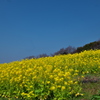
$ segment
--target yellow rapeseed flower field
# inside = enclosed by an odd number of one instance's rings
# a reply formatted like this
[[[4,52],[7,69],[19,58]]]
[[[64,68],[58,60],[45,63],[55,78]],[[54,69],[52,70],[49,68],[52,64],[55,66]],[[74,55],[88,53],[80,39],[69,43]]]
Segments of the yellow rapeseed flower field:
[[[66,98],[73,95],[73,96],[84,95],[82,94],[81,93],[81,85],[80,81],[84,76],[85,75],[90,73],[93,74],[100,74],[100,50],[92,50],[88,51],[85,51],[80,53],[64,55],[60,55],[52,57],[47,57],[35,59],[32,59],[28,60],[28,59],[20,61],[16,61],[9,63],[0,64],[0,97],[10,98],[15,97],[15,98],[19,98],[27,100],[45,100],[49,98],[52,98],[52,100],[66,100]]]

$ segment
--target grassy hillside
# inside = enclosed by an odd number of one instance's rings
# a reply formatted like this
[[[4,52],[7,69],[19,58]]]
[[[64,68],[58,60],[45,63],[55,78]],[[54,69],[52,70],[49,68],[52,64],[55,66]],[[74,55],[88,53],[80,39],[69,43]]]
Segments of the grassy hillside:
[[[100,80],[99,82],[100,74],[100,50],[89,50],[91,51],[86,51],[79,53],[64,55],[60,55],[52,57],[46,57],[42,58],[18,61],[13,62],[9,63],[0,64],[0,97],[4,99],[4,98],[8,100],[34,100],[91,100],[92,96],[93,97],[93,100],[100,100],[98,99],[94,99],[100,97],[98,93],[100,90]],[[93,95],[97,94],[97,96],[93,96]]]

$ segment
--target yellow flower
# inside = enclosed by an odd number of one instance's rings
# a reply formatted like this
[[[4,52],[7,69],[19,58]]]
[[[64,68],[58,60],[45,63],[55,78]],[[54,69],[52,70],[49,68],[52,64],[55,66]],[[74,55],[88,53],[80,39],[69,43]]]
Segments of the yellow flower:
[[[80,95],[80,93],[78,93],[74,95],[76,96],[76,97]]]
[[[75,70],[75,72],[80,72],[77,70]]]
[[[75,73],[74,76],[77,76],[78,74],[79,73]]]
[[[51,80],[53,77],[53,75],[48,76],[50,77]]]
[[[47,91],[51,92],[50,90],[54,91],[57,90],[56,93],[59,89],[60,91],[58,92],[63,92],[65,89],[68,94],[72,94],[76,93],[76,95],[74,96],[82,95],[84,94],[78,93],[76,92],[80,92],[81,88],[80,86],[79,88],[78,81],[79,81],[83,78],[85,74],[90,73],[90,74],[95,73],[99,74],[100,72],[100,50],[89,50],[91,51],[86,51],[79,53],[64,55],[60,55],[52,57],[47,57],[36,59],[30,59],[19,61],[12,62],[10,63],[0,64],[0,88],[4,87],[5,88],[10,85],[10,86],[15,87],[20,90],[14,90],[16,91],[16,95],[22,95],[26,99],[30,99],[30,97],[34,97],[37,96],[33,90],[39,86],[42,86],[43,90],[45,90],[45,87],[48,86],[49,90]],[[26,90],[27,91],[29,92],[25,93],[24,94],[25,90],[23,88],[24,86]],[[9,91],[12,91],[12,88],[10,88],[11,90]],[[41,98],[44,99],[44,97]],[[4,83],[6,82],[7,84]],[[21,89],[18,88],[20,87]],[[5,94],[4,97],[6,96]],[[36,84],[38,85],[35,85]],[[35,86],[37,87],[34,87]],[[23,94],[22,92],[23,91]]]
[[[71,84],[74,82],[72,80],[68,82]]]
[[[30,85],[30,89],[31,88],[34,86]]]
[[[66,88],[67,87],[63,86],[62,85],[61,90],[65,90]]]
[[[66,82],[63,83],[66,85],[68,85],[68,83]]]
[[[53,85],[50,89],[51,90],[55,90],[56,89]]]
[[[77,82],[77,81],[73,83],[75,84],[79,83]]]
[[[62,86],[60,85],[56,86],[59,88]]]
[[[47,84],[51,83],[49,82],[51,81],[47,81]]]
[[[21,93],[22,96],[27,95],[27,93],[23,93],[25,92]]]

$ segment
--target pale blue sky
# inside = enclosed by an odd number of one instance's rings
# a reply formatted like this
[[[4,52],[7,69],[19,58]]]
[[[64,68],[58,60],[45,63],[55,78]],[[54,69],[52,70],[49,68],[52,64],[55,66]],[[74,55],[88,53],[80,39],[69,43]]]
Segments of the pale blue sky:
[[[0,0],[0,63],[5,63],[13,61],[20,60],[28,56],[43,54],[43,53],[50,54],[55,52],[62,48],[65,48],[69,46],[77,47],[85,45],[87,43],[95,41],[99,39],[100,39],[100,0]]]

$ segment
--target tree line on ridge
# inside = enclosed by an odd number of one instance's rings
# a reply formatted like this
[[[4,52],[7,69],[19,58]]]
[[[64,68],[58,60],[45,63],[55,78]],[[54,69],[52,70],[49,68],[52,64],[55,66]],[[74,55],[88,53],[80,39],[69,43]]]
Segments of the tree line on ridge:
[[[91,50],[100,49],[100,40],[92,42],[91,42],[87,44],[83,45],[85,46],[74,48],[76,47],[69,46],[66,48],[62,48],[58,51],[50,55],[45,54],[41,54],[37,56],[30,56],[23,59],[27,59],[38,58],[51,56],[60,55],[70,54],[79,53],[85,50]]]

